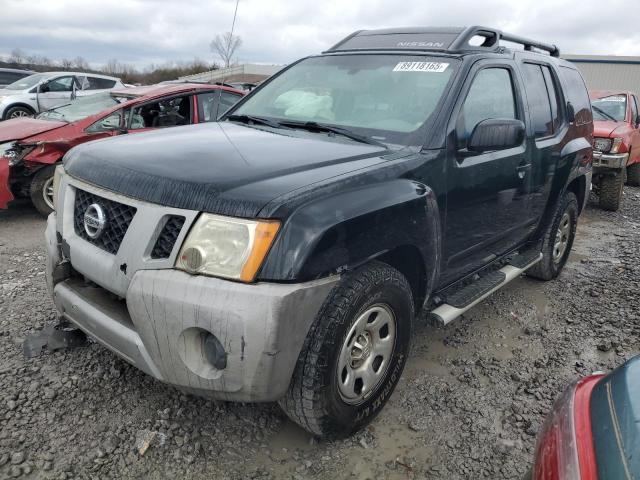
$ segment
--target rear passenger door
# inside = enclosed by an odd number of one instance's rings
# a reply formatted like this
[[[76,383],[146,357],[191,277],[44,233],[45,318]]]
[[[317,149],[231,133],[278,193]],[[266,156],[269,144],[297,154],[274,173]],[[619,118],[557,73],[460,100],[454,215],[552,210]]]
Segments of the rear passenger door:
[[[468,76],[459,101],[452,118],[454,134],[448,138],[449,162],[447,174],[448,190],[444,248],[447,267],[446,279],[454,279],[489,262],[514,247],[526,237],[530,216],[528,209],[531,184],[530,161],[524,140],[521,146],[498,151],[490,151],[471,155],[466,152],[466,145],[475,126],[482,121],[489,119],[518,119],[525,122],[521,84],[513,62],[480,61],[476,64]]]
[[[560,157],[567,128],[564,118],[564,104],[557,74],[549,63],[525,60],[520,65],[525,85],[525,96],[527,101],[529,121],[528,128],[529,147],[531,152],[532,165],[531,170],[531,193],[527,210],[532,221],[531,227],[535,228],[537,221],[543,215],[552,186],[556,167],[560,161]]]

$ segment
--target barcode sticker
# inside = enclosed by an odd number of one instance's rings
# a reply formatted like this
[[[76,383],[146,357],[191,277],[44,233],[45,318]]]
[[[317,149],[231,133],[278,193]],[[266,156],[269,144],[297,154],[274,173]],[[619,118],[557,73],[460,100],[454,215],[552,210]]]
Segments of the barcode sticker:
[[[448,63],[432,62],[399,62],[393,69],[394,72],[422,72],[441,73],[445,71],[449,65]]]

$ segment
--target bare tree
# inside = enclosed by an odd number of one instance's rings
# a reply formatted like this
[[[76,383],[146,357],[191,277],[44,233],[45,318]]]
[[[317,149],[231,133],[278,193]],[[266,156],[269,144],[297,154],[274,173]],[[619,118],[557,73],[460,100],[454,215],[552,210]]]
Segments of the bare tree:
[[[241,36],[233,35],[231,32],[227,32],[221,35],[218,33],[210,45],[210,49],[220,57],[225,68],[229,67],[232,63],[232,59],[236,51],[242,44]]]
[[[73,60],[70,60],[65,58],[60,61],[60,63],[61,65],[64,70],[70,70],[73,66],[74,63]]]
[[[86,70],[90,69],[90,67],[88,63],[83,57],[79,56],[77,56],[73,61],[74,67],[80,70]]]
[[[21,49],[17,48],[16,48],[14,49],[13,49],[9,58],[9,61],[13,63],[19,64],[23,63],[24,59],[24,53]]]

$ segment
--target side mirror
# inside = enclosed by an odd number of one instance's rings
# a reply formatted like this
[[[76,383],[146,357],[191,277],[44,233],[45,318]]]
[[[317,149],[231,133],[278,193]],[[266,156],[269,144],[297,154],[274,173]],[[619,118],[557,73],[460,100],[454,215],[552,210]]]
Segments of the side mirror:
[[[571,123],[575,122],[575,109],[571,102],[567,102],[567,120]]]
[[[487,119],[477,124],[474,129],[469,139],[467,149],[472,152],[480,153],[488,151],[502,150],[519,146],[523,143],[525,136],[525,126],[522,121],[514,119]]]

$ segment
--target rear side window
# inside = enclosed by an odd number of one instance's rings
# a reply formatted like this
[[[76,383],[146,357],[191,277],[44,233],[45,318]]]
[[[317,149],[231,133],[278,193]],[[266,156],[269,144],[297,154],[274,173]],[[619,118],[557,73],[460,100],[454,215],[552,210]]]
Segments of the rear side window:
[[[475,126],[482,121],[488,119],[516,119],[516,106],[512,80],[510,71],[505,68],[487,68],[480,71],[473,80],[459,116],[457,124],[457,131],[459,147],[464,148]]]
[[[545,137],[553,134],[553,126],[551,104],[543,72],[539,64],[524,63],[524,73],[526,85],[526,93],[529,106],[531,121],[533,125],[536,137]]]
[[[86,77],[87,82],[88,86],[84,89],[91,90],[110,89],[114,87],[116,83],[115,80],[111,80],[97,77]]]
[[[560,69],[561,75],[565,88],[565,95],[573,107],[575,114],[575,125],[584,125],[592,122],[591,105],[585,83],[581,75],[577,70],[567,67],[562,66]]]
[[[632,95],[631,108],[632,114],[631,118],[631,122],[635,124],[637,120],[638,116],[638,112],[637,97],[634,95]]]
[[[215,121],[242,97],[239,95],[223,91],[218,91],[214,92],[210,92],[197,95],[198,113],[200,122],[213,122]]]

